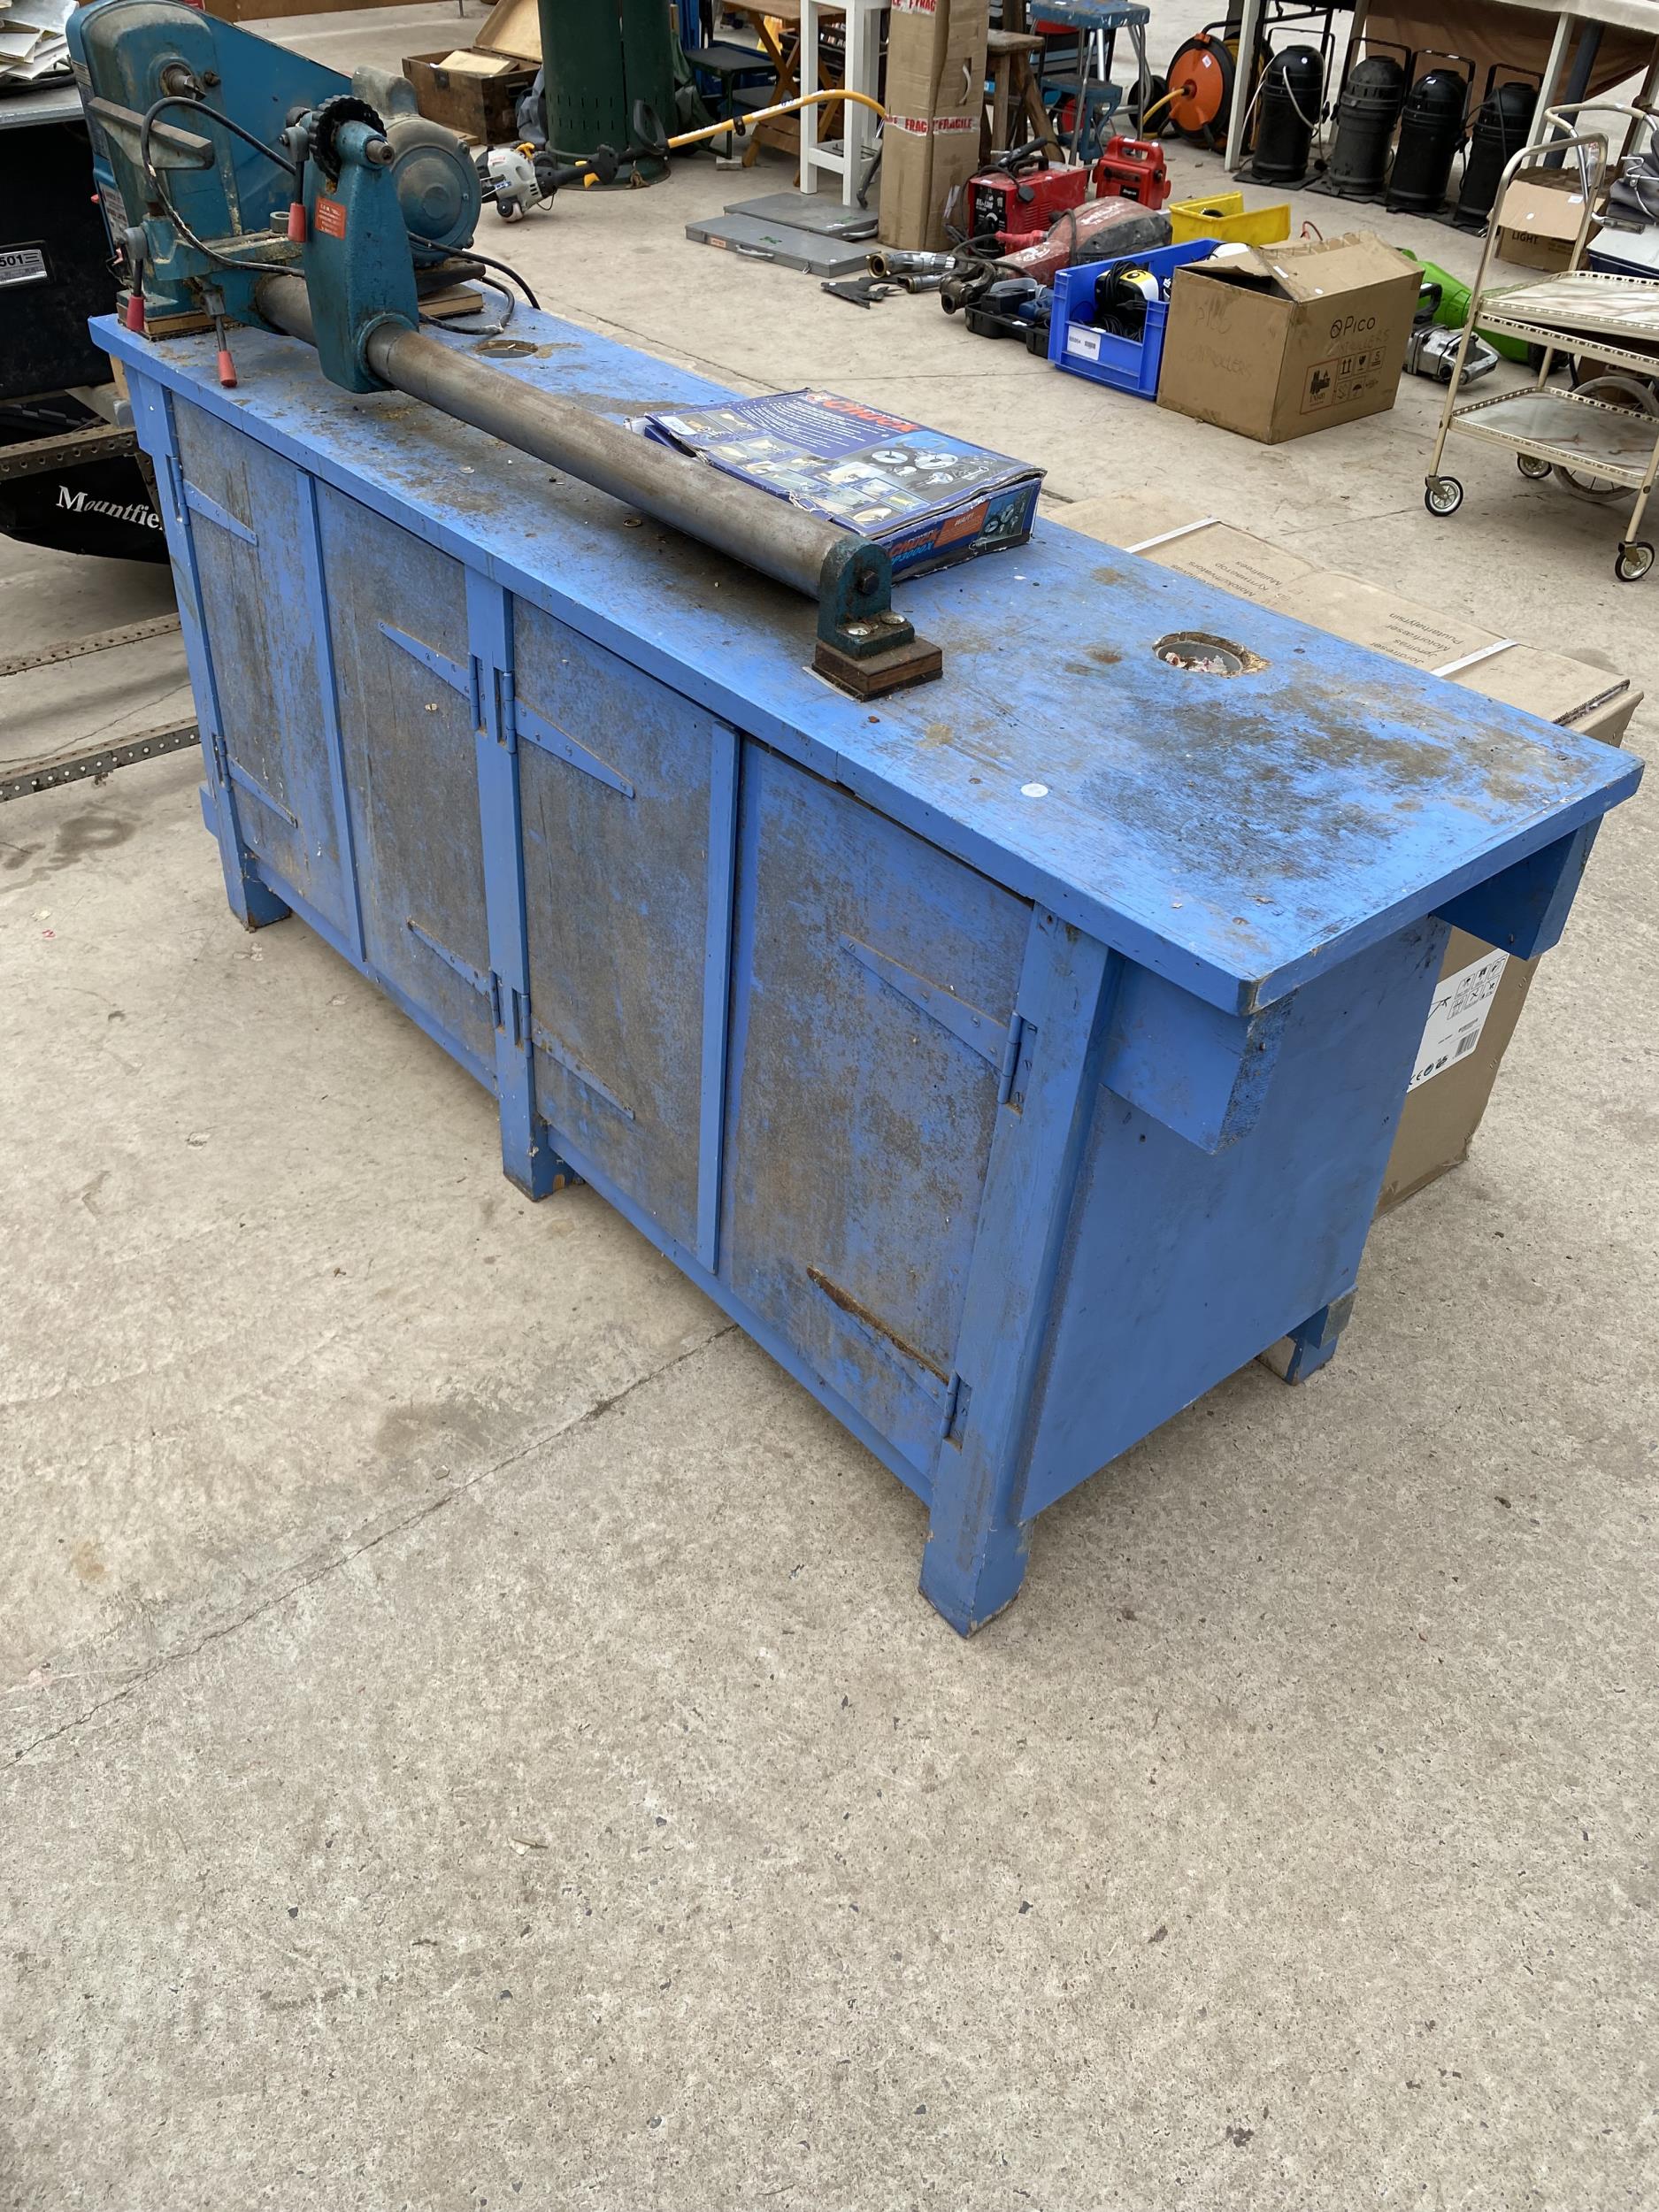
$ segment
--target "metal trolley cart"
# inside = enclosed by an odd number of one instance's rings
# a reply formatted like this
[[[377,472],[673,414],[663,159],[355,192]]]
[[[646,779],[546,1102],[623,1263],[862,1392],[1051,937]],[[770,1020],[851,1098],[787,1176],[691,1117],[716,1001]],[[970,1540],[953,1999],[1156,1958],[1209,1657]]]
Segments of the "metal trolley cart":
[[[1581,267],[1594,208],[1608,170],[1608,141],[1600,132],[1574,130],[1571,119],[1590,106],[1633,118],[1632,140],[1659,122],[1659,112],[1620,103],[1593,102],[1548,111],[1544,139],[1521,150],[1506,165],[1494,208],[1518,170],[1548,156],[1575,155],[1583,187],[1584,214],[1566,272],[1488,289],[1487,276],[1498,224],[1490,224],[1473,289],[1473,303],[1455,358],[1425,485],[1425,503],[1433,515],[1450,516],[1463,504],[1463,485],[1441,468],[1447,438],[1454,432],[1494,442],[1514,450],[1521,474],[1540,480],[1555,472],[1570,483],[1615,497],[1632,491],[1635,500],[1616,555],[1615,572],[1622,581],[1637,582],[1654,565],[1655,546],[1638,534],[1659,467],[1659,414],[1647,381],[1659,376],[1659,280],[1601,273]],[[1470,400],[1462,397],[1465,360],[1476,326],[1541,345],[1543,353],[1534,387]],[[1586,357],[1611,372],[1571,388],[1550,388],[1548,379],[1562,355]]]

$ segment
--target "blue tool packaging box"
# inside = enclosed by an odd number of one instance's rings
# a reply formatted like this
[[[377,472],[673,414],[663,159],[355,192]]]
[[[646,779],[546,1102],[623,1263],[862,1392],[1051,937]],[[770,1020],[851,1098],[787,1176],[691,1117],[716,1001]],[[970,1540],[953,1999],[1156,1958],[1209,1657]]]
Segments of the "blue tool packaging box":
[[[984,552],[1018,547],[1031,535],[1043,471],[857,402],[816,390],[804,390],[646,417],[639,424],[646,434],[887,548],[896,577],[934,570]]]

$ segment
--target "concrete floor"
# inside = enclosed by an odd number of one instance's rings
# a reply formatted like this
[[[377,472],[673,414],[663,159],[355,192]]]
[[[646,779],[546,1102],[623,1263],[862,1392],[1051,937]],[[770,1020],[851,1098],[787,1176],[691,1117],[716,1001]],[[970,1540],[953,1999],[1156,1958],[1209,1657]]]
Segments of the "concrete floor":
[[[1043,1518],[1020,1603],[964,1646],[916,1597],[920,1507],[588,1190],[530,1207],[502,1179],[486,1097],[296,922],[249,938],[233,925],[185,756],[0,810],[0,1034],[4,1573],[0,2202],[11,2208],[811,2207],[1646,2208],[1659,2201],[1652,1995],[1659,1973],[1652,1559],[1659,1332],[1655,807],[1644,795],[1607,826],[1566,942],[1545,964],[1471,1164],[1380,1225],[1338,1361],[1302,1392],[1248,1369]],[[1086,387],[949,326],[928,300],[853,311],[796,275],[712,257],[680,234],[687,216],[787,180],[694,166],[650,193],[575,198],[486,244],[511,250],[549,305],[754,389],[821,380],[1043,461],[1060,500],[1151,483],[1346,568],[1659,687],[1653,598],[1613,581],[1609,519],[1471,451],[1463,512],[1435,523],[1420,504],[1432,390],[1408,383],[1392,416],[1270,450]],[[9,648],[154,611],[157,575],[0,549],[0,619]],[[165,651],[116,683],[81,663],[19,697],[5,746],[173,709]],[[290,27],[327,58],[431,50],[454,19],[426,8]],[[1470,243],[1439,227],[1386,225],[1468,269]]]

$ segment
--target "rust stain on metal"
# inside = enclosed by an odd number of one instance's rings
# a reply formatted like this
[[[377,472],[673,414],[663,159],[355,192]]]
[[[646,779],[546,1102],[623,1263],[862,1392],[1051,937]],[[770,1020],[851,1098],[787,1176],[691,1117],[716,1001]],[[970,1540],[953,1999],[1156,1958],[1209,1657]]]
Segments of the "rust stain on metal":
[[[942,1384],[949,1384],[949,1375],[936,1363],[815,1266],[809,1266],[806,1271],[810,1280],[840,1309],[893,1345],[905,1356],[933,1375]]]

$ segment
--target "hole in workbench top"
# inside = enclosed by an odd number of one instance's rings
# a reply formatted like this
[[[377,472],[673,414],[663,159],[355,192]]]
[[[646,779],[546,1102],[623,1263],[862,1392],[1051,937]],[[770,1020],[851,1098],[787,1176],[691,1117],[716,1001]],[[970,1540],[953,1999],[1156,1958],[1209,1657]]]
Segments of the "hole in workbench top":
[[[1228,676],[1257,672],[1268,665],[1264,659],[1238,643],[1205,633],[1174,633],[1161,638],[1153,648],[1156,657],[1166,664],[1188,672]]]

